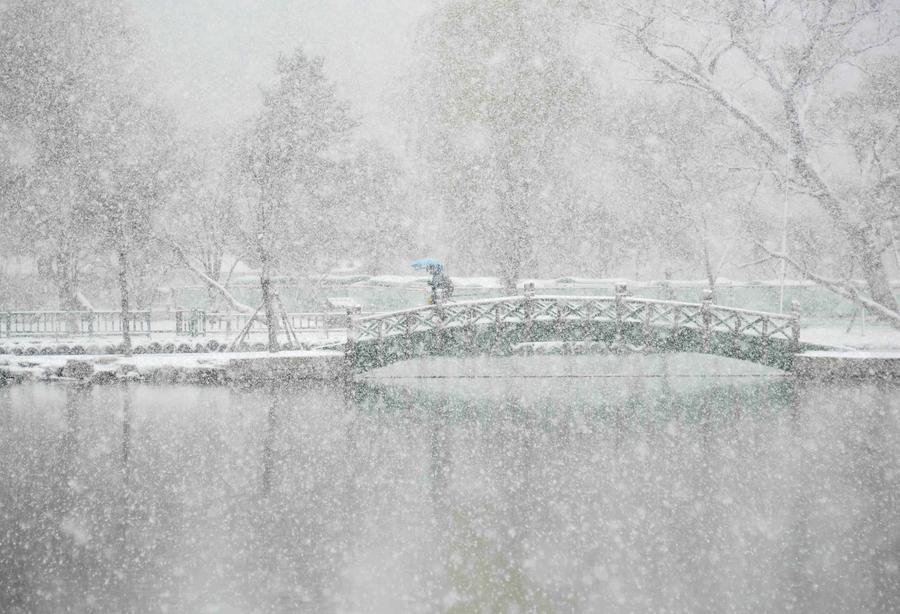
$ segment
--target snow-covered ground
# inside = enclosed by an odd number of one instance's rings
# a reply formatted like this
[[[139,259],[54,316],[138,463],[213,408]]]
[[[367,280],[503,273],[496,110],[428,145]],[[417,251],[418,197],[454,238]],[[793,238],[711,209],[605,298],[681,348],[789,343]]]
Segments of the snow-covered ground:
[[[812,326],[804,326],[801,330],[801,340],[806,343],[838,348],[865,350],[895,350],[900,351],[900,331],[882,324],[867,325],[864,330],[858,323],[848,332],[846,322],[837,321],[833,323],[817,323]]]
[[[153,381],[194,381],[218,372],[224,375],[226,370],[233,370],[241,362],[244,366],[254,361],[262,363],[274,360],[295,365],[325,365],[342,359],[342,352],[323,350],[290,350],[273,354],[266,352],[241,352],[178,354],[108,355],[70,355],[0,356],[0,374],[5,374],[15,379],[64,380],[88,380],[103,382],[122,380]]]
[[[858,322],[848,331],[847,321],[836,319],[832,321],[819,320],[802,327],[801,340],[806,343],[837,348],[868,350],[900,350],[900,331],[880,323],[868,323],[864,327]],[[65,345],[70,347],[79,346],[84,349],[84,354],[112,353],[109,347],[121,344],[121,336],[117,334],[106,335],[82,336],[37,336],[0,338],[0,355],[16,353],[35,354]],[[168,332],[132,336],[132,343],[139,353],[152,343],[164,346],[174,346],[174,352],[181,353],[207,351],[211,341],[220,346],[228,345],[236,337],[234,333],[211,333],[193,336]],[[346,340],[346,329],[304,329],[296,331],[298,339],[304,347],[310,349],[323,345],[341,344]],[[249,346],[264,344],[267,340],[265,332],[257,331],[247,334],[246,341]],[[286,342],[282,333],[278,340]]]
[[[630,287],[638,288],[655,287],[665,283],[675,286],[704,288],[708,286],[708,281],[704,279],[678,280],[636,280],[624,278],[595,278],[566,276],[558,278],[523,278],[516,284],[519,289],[532,282],[536,288],[595,287],[611,287],[619,283],[625,283]],[[421,275],[327,275],[320,278],[324,282],[329,282],[352,286],[368,285],[391,286],[420,286],[428,281],[428,277]],[[486,276],[472,277],[462,277],[453,275],[453,284],[458,288],[483,288],[494,289],[503,288],[499,278]],[[779,287],[783,284],[779,279],[742,281],[720,278],[716,280],[717,287],[755,287],[762,286]],[[809,280],[784,280],[784,287],[814,287],[815,283]]]
[[[77,336],[29,336],[0,338],[0,355],[9,354],[37,354],[54,351],[61,346],[78,347],[84,350],[81,354],[95,354],[114,353],[113,348],[123,342],[120,333],[109,335]],[[132,344],[138,353],[146,352],[149,345],[173,346],[172,352],[184,353],[209,350],[211,341],[220,347],[229,345],[237,334],[215,333],[193,336],[168,332],[132,335]],[[342,343],[346,340],[346,331],[341,329],[296,330],[297,338],[304,347],[313,348],[323,344]],[[254,332],[246,335],[245,342],[251,347],[266,343],[267,335],[263,332]],[[287,342],[283,333],[278,336],[282,343]]]

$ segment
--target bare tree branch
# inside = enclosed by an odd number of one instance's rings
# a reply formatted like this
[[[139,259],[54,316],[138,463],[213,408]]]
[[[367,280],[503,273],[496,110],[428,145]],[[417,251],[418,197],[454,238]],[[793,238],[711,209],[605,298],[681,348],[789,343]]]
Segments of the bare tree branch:
[[[162,243],[169,247],[179,259],[189,270],[209,287],[216,291],[228,304],[236,310],[242,313],[255,313],[256,309],[239,301],[222,285],[210,277],[198,266],[193,263],[181,247],[173,240],[169,238],[155,237]]]
[[[630,34],[641,48],[645,54],[676,75],[684,82],[699,89],[762,140],[778,155],[787,155],[787,150],[783,142],[759,121],[732,101],[704,75],[693,72],[655,51],[646,38],[645,30],[649,25],[649,21],[639,31],[615,23],[614,26]],[[791,161],[795,171],[842,232],[850,234],[852,229],[843,208],[823,179],[807,159],[807,146],[800,120],[799,112],[789,93],[785,92],[783,99],[787,122],[794,148]]]
[[[787,255],[771,250],[762,242],[757,239],[753,239],[754,244],[772,258],[779,259],[785,262],[809,280],[814,282],[861,307],[867,308],[878,316],[896,328],[900,328],[900,313],[896,312],[873,300],[861,295],[856,288],[849,284],[833,279],[822,276],[810,270],[804,265]]]

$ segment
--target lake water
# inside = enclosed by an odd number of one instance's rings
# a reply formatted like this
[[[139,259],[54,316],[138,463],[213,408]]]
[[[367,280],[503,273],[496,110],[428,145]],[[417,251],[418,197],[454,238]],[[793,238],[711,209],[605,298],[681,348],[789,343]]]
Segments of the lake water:
[[[900,608],[900,389],[888,384],[804,384],[752,365],[700,356],[643,357],[551,357],[444,360],[385,368],[355,385],[257,389],[138,385],[87,388],[40,383],[0,388],[0,612],[511,612],[515,611],[654,612],[890,612]]]

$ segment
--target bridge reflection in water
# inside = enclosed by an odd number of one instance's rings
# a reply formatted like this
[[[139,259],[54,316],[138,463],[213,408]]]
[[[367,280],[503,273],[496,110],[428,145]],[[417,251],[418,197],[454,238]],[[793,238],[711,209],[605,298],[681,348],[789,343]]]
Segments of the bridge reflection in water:
[[[896,570],[900,531],[898,450],[900,438],[896,389],[887,385],[804,385],[771,369],[712,356],[438,358],[417,375],[492,375],[496,378],[412,378],[409,363],[374,371],[358,386],[251,389],[179,386],[65,388],[34,384],[0,389],[0,566],[0,611],[137,611],[396,611],[421,610],[694,611],[892,611],[900,602]]]

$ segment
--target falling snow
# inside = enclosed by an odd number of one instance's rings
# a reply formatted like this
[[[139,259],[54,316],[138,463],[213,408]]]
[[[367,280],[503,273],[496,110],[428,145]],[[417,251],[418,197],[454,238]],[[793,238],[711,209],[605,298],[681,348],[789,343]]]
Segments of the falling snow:
[[[0,0],[0,612],[900,612],[900,242],[900,4],[891,1],[823,0],[382,0],[317,3],[238,3],[219,0]]]

